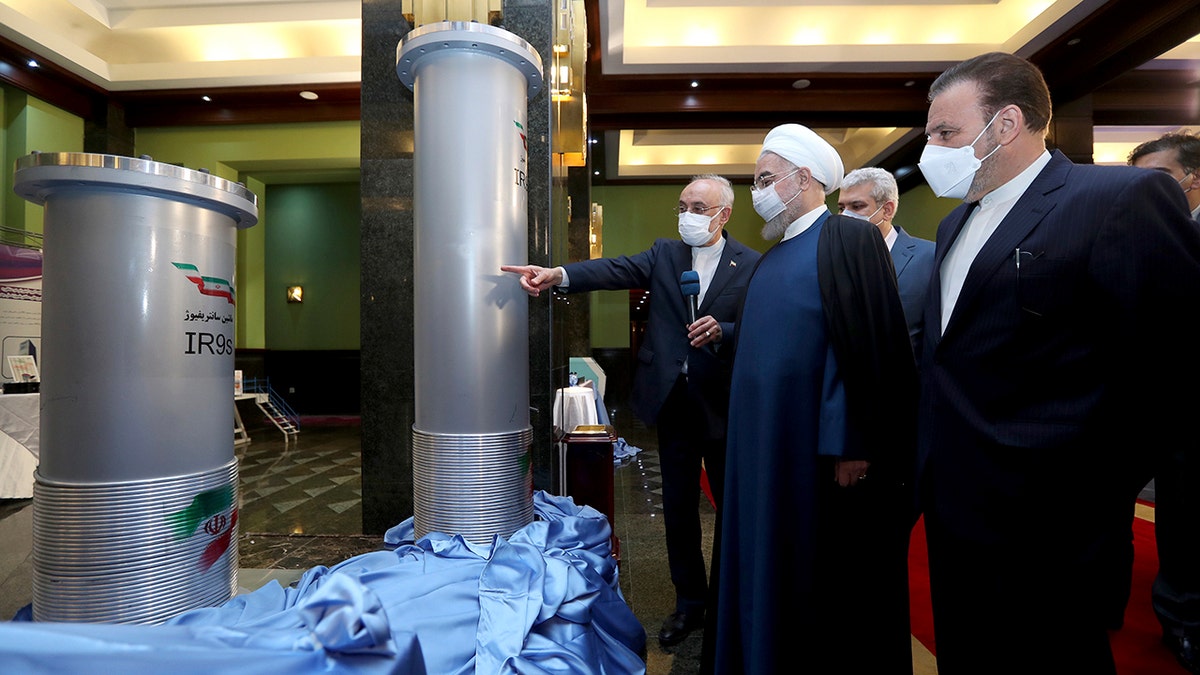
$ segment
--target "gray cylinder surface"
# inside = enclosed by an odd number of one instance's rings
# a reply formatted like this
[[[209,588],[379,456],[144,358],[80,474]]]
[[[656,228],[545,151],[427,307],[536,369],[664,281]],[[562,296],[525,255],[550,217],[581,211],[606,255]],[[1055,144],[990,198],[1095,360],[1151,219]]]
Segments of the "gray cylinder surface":
[[[34,619],[141,623],[165,620],[160,612],[223,603],[236,588],[236,459],[233,446],[234,280],[237,229],[257,223],[256,196],[243,186],[209,174],[145,159],[80,153],[35,153],[17,160],[13,190],[21,197],[44,206],[40,451],[34,494]]]
[[[526,125],[529,70],[540,73],[538,54],[519,37],[488,25],[444,21],[414,30],[401,42],[397,69],[403,81],[410,73],[415,103],[414,177],[415,369],[415,427],[430,433],[492,433],[520,430],[528,426],[528,299],[511,276],[500,273],[499,266],[528,258]]]
[[[187,474],[222,466],[232,457],[234,316],[233,283],[237,229],[257,223],[256,197],[246,188],[209,174],[142,159],[75,153],[37,153],[17,160],[15,193],[45,207],[42,322],[40,475],[50,481],[91,483]]]
[[[528,298],[513,276],[500,273],[500,265],[524,262],[528,256],[527,176],[527,99],[540,91],[542,84],[541,58],[527,42],[505,30],[477,23],[441,22],[410,31],[397,48],[397,75],[414,93],[414,271],[415,443],[414,447],[416,531],[419,536],[442,527],[478,542],[497,532],[504,537],[530,521]]]

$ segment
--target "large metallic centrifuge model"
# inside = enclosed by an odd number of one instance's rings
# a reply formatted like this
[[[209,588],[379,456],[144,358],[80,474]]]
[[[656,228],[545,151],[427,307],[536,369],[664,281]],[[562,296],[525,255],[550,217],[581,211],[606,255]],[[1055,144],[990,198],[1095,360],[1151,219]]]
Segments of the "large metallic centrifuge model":
[[[35,475],[33,505],[33,616],[34,620],[152,624],[197,607],[221,605],[237,588],[237,464],[233,443],[234,273],[237,229],[257,223],[256,196],[244,186],[204,172],[139,158],[83,153],[34,153],[17,160],[13,189],[22,198],[44,206],[44,246],[41,371],[40,463]]]
[[[414,530],[419,538],[433,531],[461,535],[470,542],[489,542],[494,535],[506,537],[532,521],[531,428],[529,418],[528,299],[513,276],[500,274],[499,267],[528,259],[527,208],[527,100],[542,91],[541,57],[527,42],[503,29],[472,22],[439,22],[412,30],[397,47],[397,75],[414,92],[414,267],[415,421],[413,426]]]

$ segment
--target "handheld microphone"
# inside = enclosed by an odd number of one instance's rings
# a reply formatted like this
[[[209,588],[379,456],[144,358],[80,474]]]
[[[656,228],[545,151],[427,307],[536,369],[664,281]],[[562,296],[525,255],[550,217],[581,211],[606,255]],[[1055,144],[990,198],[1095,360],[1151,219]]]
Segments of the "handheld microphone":
[[[688,307],[690,320],[689,325],[695,323],[698,309],[697,305],[700,292],[700,281],[698,273],[694,270],[689,270],[682,273],[680,279],[680,286],[682,294],[688,299]]]

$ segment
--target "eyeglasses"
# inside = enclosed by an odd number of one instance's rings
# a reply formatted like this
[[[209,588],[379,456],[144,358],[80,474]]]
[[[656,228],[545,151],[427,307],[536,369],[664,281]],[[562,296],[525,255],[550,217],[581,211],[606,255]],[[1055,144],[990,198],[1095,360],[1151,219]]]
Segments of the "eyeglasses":
[[[725,205],[721,204],[706,207],[698,205],[688,206],[680,204],[677,208],[676,214],[682,214],[686,212],[689,212],[700,215],[705,215],[714,209],[724,208]]]
[[[754,192],[765,189],[773,184],[790,176],[798,172],[799,167],[790,172],[781,176],[777,176],[773,174],[766,174],[756,179],[751,187],[751,191]]]

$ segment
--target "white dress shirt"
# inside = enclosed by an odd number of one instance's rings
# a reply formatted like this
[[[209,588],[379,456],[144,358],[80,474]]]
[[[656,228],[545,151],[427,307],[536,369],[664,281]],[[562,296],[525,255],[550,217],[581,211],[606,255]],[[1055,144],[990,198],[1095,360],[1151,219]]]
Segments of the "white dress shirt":
[[[990,192],[980,200],[947,253],[941,266],[941,331],[945,330],[971,265],[979,252],[1017,201],[1050,160],[1050,152],[1044,151],[1031,165],[1007,183]]]
[[[898,238],[898,234],[894,225],[889,230],[888,234],[884,236],[884,240],[887,247],[889,251],[891,251],[895,242]]]
[[[692,269],[697,272],[700,280],[700,292],[696,302],[698,306],[703,303],[707,291],[712,281],[726,243],[725,236],[721,235],[714,244],[706,247],[692,247],[691,253],[692,257]]]

